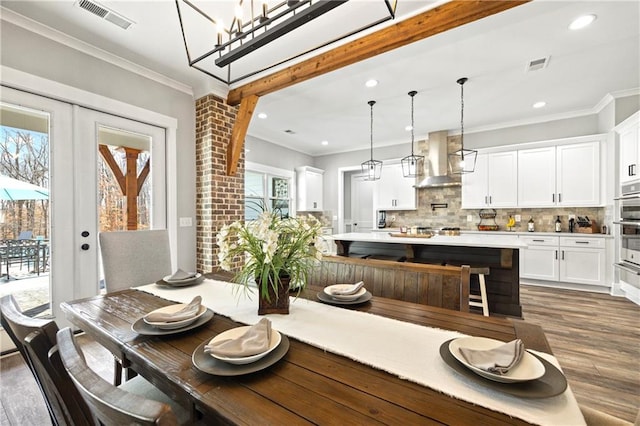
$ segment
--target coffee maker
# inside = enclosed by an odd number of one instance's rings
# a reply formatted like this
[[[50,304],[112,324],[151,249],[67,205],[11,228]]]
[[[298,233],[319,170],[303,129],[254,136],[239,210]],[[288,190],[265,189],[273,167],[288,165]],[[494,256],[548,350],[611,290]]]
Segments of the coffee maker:
[[[378,223],[377,227],[380,229],[385,228],[386,226],[386,211],[378,211]]]

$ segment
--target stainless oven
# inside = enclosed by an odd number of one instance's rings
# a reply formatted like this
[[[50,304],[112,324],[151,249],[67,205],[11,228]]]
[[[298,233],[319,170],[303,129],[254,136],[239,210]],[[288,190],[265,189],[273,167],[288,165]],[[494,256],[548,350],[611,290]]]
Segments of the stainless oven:
[[[620,220],[613,223],[620,227],[620,262],[615,265],[620,272],[620,279],[630,284],[640,287],[640,180],[622,185],[621,197],[618,199],[620,204]]]

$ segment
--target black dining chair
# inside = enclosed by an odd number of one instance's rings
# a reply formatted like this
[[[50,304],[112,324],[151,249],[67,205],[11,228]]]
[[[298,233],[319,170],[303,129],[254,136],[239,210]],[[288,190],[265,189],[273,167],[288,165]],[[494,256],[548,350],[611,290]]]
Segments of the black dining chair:
[[[178,419],[168,404],[145,398],[118,388],[103,379],[88,367],[84,357],[75,340],[71,328],[65,328],[57,332],[58,350],[65,368],[75,384],[99,425],[110,426],[116,426],[133,424],[138,425],[146,425],[171,426],[179,424]]]
[[[90,412],[58,358],[49,359],[49,352],[55,345],[58,328],[55,322],[51,320],[36,319],[24,316],[12,295],[6,295],[0,299],[0,322],[18,350],[32,373],[43,396],[53,424],[58,425],[92,425],[93,421]]]

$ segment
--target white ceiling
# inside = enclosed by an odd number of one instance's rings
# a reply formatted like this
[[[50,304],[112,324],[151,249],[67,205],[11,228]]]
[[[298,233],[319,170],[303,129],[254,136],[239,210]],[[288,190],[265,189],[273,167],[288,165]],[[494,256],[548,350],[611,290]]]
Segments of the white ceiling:
[[[597,112],[598,103],[608,94],[638,93],[640,86],[640,1],[571,1],[537,0],[509,10],[260,98],[248,132],[250,136],[286,146],[311,155],[320,155],[365,148],[369,146],[369,100],[374,100],[374,144],[378,146],[410,142],[410,134],[404,129],[410,122],[410,90],[418,90],[415,100],[415,140],[426,138],[428,132],[442,130],[458,131],[460,124],[460,89],[456,81],[460,77],[469,77],[465,87],[465,131]],[[174,1],[104,1],[100,3],[135,21],[135,26],[125,31],[75,6],[73,1],[3,1],[3,7],[119,57],[152,70],[192,88],[196,97],[212,90],[218,91],[225,88],[212,78],[188,66]],[[398,20],[432,6],[434,2],[398,0]],[[572,19],[589,12],[599,17],[591,26],[579,31],[570,31],[567,27]],[[526,72],[528,61],[550,56],[548,67],[538,71]],[[333,21],[330,12],[317,20],[328,29]],[[371,89],[364,87],[364,81],[376,78],[380,85]],[[546,100],[546,108],[532,109],[532,103]],[[306,26],[295,31],[295,37],[305,38]],[[278,46],[267,45],[260,50],[267,53]],[[259,112],[268,114],[267,120],[256,117]],[[209,6],[229,1],[208,1]],[[327,146],[320,145],[323,140],[330,142]]]

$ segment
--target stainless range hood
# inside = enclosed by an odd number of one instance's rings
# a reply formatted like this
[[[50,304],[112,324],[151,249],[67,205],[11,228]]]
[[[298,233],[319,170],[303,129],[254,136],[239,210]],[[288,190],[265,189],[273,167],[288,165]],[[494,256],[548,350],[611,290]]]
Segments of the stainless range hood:
[[[448,161],[447,139],[448,131],[429,132],[428,141],[428,155],[425,161],[425,167],[424,174],[426,177],[416,184],[414,188],[429,188],[440,187],[461,186],[461,179],[460,175],[451,175]]]

